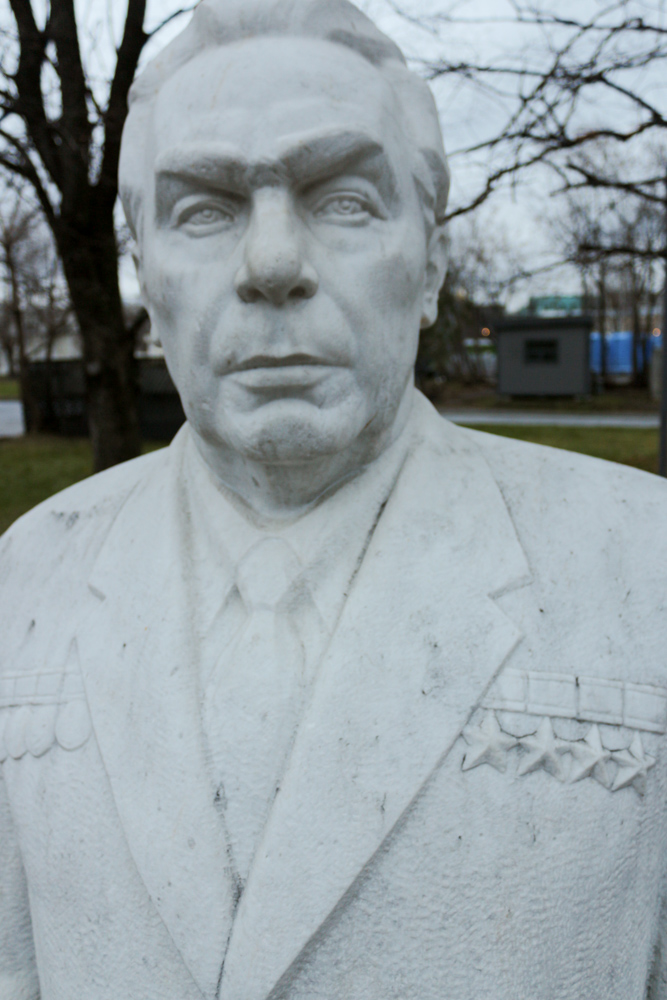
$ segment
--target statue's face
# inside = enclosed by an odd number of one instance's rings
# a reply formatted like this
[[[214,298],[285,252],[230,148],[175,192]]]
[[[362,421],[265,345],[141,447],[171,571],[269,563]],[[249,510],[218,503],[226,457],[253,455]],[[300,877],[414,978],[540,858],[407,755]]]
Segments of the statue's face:
[[[401,402],[409,390],[425,300],[434,294],[427,286],[427,241],[423,218],[392,93],[376,69],[353,52],[328,42],[287,38],[254,40],[208,51],[186,65],[163,86],[157,99],[153,123],[151,196],[147,199],[139,274],[151,315],[192,427],[209,446],[228,448],[259,461],[290,463],[342,451],[364,436],[383,435],[392,427]]]

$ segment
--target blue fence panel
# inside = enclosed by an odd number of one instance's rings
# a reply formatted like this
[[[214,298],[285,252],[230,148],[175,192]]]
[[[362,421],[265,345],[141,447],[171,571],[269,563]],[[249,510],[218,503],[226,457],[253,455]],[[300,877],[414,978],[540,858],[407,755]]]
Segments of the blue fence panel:
[[[607,372],[612,375],[623,375],[632,373],[632,360],[633,338],[632,333],[627,331],[607,333],[606,345]],[[646,345],[645,358],[641,345],[637,345],[637,368],[640,372],[648,365],[654,348],[662,346],[662,337],[656,337],[650,336]],[[595,373],[601,373],[601,340],[599,332],[592,332],[590,336],[590,359],[591,371]]]

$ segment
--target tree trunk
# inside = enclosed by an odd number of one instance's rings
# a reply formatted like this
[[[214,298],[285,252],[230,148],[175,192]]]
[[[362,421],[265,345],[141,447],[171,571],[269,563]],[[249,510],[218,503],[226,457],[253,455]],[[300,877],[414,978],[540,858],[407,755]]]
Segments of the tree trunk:
[[[82,335],[86,378],[88,418],[95,473],[140,455],[141,441],[138,415],[137,382],[134,357],[134,335],[127,327],[123,313],[118,280],[118,256],[112,218],[104,226],[97,217],[93,231],[82,234],[59,233],[59,246],[70,292],[73,309]]]
[[[25,429],[27,433],[38,433],[41,428],[41,412],[31,383],[29,374],[25,324],[19,284],[18,269],[12,246],[8,242],[5,246],[5,264],[9,274],[11,294],[10,307],[15,326],[18,349],[19,367],[19,379],[21,399],[23,409]]]
[[[637,260],[630,259],[628,263],[629,285],[631,300],[632,332],[632,385],[637,388],[644,388],[648,385],[644,333],[642,319],[642,303],[645,299],[645,284]]]
[[[647,383],[646,374],[646,366],[645,349],[641,318],[641,310],[640,293],[636,293],[633,288],[632,318],[633,326],[632,334],[633,334],[632,350],[633,354],[632,361],[632,382],[635,387],[640,388],[645,387]]]
[[[607,310],[606,270],[603,262],[600,262],[598,272],[598,326],[600,334],[600,378],[603,386],[607,386],[607,343],[606,338]]]
[[[115,330],[109,325],[93,327],[92,322],[84,336],[88,415],[95,472],[100,471],[140,455],[141,445],[137,400],[137,382],[132,338],[128,336],[124,326]]]
[[[16,368],[15,357],[15,350],[13,341],[9,338],[7,341],[3,340],[0,346],[5,356],[7,368],[7,377],[12,380],[17,379],[18,375]]]
[[[54,320],[54,288],[51,284],[48,294],[49,299],[47,315],[46,346],[46,362],[45,366],[46,376],[45,381],[46,385],[44,405],[44,427],[50,429],[56,429],[57,421],[54,403],[53,366],[53,352],[55,344],[56,330]]]

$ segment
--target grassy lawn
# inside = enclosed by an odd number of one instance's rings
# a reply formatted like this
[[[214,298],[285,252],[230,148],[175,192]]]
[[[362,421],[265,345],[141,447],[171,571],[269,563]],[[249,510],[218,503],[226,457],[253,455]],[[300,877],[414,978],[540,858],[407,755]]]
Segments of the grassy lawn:
[[[14,439],[0,439],[0,532],[4,531],[17,517],[49,496],[91,474],[92,461],[88,440],[43,436]],[[575,451],[626,464],[651,472],[657,472],[658,450],[658,434],[657,430],[601,428],[565,428],[561,427],[485,425],[475,428],[493,433]],[[162,445],[148,442],[144,450],[152,450]]]
[[[494,386],[478,383],[469,385],[451,380],[439,385],[433,381],[423,383],[422,389],[437,407],[459,411],[468,408],[480,410],[488,409],[496,411],[509,410],[516,411],[528,410],[544,412],[589,413],[657,412],[660,404],[650,396],[648,389],[640,389],[630,386],[611,386],[599,394],[580,398],[564,397],[511,397],[499,396]]]
[[[18,380],[9,379],[4,377],[0,377],[0,400],[16,400],[20,398],[19,385]]]
[[[92,471],[92,458],[90,444],[86,439],[76,439],[42,435],[38,436],[0,440],[0,534],[19,516],[53,494],[90,475]],[[153,442],[145,446],[146,452],[160,446]]]
[[[544,445],[565,449],[632,466],[653,473],[658,473],[659,430],[649,429],[529,426],[491,425],[475,425],[474,429]]]

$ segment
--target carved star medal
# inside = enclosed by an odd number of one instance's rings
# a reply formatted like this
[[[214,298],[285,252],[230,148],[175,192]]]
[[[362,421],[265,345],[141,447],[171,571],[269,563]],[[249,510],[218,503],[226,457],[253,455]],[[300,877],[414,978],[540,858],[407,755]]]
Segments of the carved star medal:
[[[518,740],[508,735],[501,729],[494,712],[489,712],[484,717],[480,725],[476,728],[469,728],[463,734],[465,740],[468,744],[470,749],[466,751],[461,770],[467,771],[482,764],[487,764],[504,773],[507,768],[507,752],[517,746]]]
[[[573,741],[568,746],[574,762],[570,777],[571,782],[577,782],[587,777],[592,777],[606,788],[611,788],[611,776],[609,772],[608,763],[612,758],[612,753],[603,747],[598,724],[593,724],[584,740]]]
[[[631,786],[641,795],[645,794],[647,773],[656,763],[654,758],[645,753],[639,732],[636,732],[629,749],[615,752],[612,758],[618,765],[618,772],[612,786],[612,792]]]
[[[521,739],[520,744],[528,752],[519,766],[518,775],[524,775],[539,770],[545,770],[559,780],[564,780],[563,763],[563,754],[570,751],[572,744],[556,739],[550,718],[544,717],[541,722],[535,734]]]

